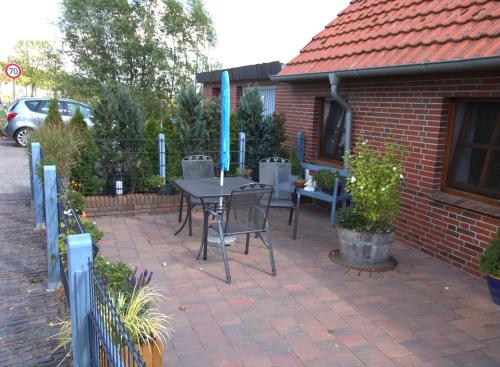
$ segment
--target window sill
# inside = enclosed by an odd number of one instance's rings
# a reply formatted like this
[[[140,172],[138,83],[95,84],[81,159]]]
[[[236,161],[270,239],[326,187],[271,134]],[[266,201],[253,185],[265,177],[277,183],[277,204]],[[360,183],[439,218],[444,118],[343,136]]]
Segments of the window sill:
[[[473,211],[482,214],[495,217],[496,218],[500,218],[500,207],[493,205],[469,199],[443,192],[437,192],[430,196],[433,199],[437,201],[461,208]]]
[[[331,160],[323,159],[322,159],[311,160],[313,161],[309,162],[310,163],[318,165],[321,165],[333,168],[343,169],[343,164],[344,163]]]

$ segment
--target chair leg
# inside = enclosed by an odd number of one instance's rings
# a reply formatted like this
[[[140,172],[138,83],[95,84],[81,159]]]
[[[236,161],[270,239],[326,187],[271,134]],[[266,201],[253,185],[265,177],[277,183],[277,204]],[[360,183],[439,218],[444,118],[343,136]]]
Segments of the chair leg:
[[[218,221],[218,225],[220,241],[224,263],[225,270],[227,283],[231,285],[231,278],[227,255],[226,248],[224,240],[224,235],[222,225],[222,224],[219,219]]]
[[[336,220],[336,208],[337,204],[335,200],[334,202],[332,202],[331,214],[330,219],[330,226],[334,228],[335,228]]]
[[[246,241],[245,254],[246,256],[249,252],[249,247],[250,237],[250,233],[247,233],[246,236]]]
[[[266,233],[267,237],[268,247],[270,258],[272,273],[273,276],[277,275],[276,274],[275,260],[274,257],[272,245],[272,240],[270,227],[268,221],[266,221]]]
[[[193,208],[190,204],[187,210],[188,210],[188,235],[191,236],[192,236],[192,208]]]
[[[179,213],[178,218],[178,222],[180,223],[182,219],[183,203],[184,194],[183,191],[181,191],[180,196]]]
[[[209,218],[208,212],[204,211],[203,232],[202,237],[201,244],[199,252],[197,256],[198,261],[200,257],[203,250],[205,250],[204,253],[204,260],[207,260],[206,248],[207,244],[208,230],[208,216]]]
[[[289,216],[288,225],[291,225],[293,215],[294,211],[294,208],[291,208],[290,211]]]
[[[298,195],[297,200],[297,205],[295,209],[295,215],[293,233],[293,237],[292,235],[293,240],[296,240],[297,234],[298,225],[298,221],[300,209],[300,195]]]

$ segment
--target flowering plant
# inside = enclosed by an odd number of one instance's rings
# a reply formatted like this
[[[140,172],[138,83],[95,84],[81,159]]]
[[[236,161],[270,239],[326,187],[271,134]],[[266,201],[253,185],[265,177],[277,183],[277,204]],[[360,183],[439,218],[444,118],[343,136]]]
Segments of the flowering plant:
[[[391,230],[391,222],[396,216],[399,210],[401,201],[400,190],[400,185],[403,178],[403,151],[402,147],[393,143],[387,143],[381,152],[369,148],[367,142],[356,145],[355,154],[351,156],[349,164],[349,175],[346,186],[347,191],[351,194],[354,207],[339,214],[339,226],[356,231],[379,232],[387,232]]]

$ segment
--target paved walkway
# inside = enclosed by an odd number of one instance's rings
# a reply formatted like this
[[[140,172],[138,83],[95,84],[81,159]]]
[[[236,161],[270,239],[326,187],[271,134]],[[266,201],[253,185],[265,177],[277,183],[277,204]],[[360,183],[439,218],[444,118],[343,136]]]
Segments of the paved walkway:
[[[167,298],[162,305],[162,311],[174,315],[175,332],[172,344],[167,347],[167,367],[242,366],[247,367],[286,366],[332,367],[337,366],[403,367],[420,366],[500,366],[500,308],[490,301],[485,283],[417,251],[396,245],[392,254],[400,261],[394,272],[374,274],[370,277],[367,273],[349,272],[329,260],[328,253],[337,246],[336,231],[327,227],[328,213],[305,207],[301,220],[298,239],[293,242],[286,221],[286,213],[273,212],[272,225],[278,276],[272,278],[266,250],[253,238],[249,256],[244,255],[244,238],[228,249],[233,284],[225,285],[222,259],[217,249],[209,248],[208,262],[194,260],[199,244],[201,225],[199,216],[194,222],[194,235],[190,238],[185,233],[179,237],[172,236],[177,224],[176,215],[97,218],[98,225],[106,232],[100,246],[103,254],[153,271],[156,284],[163,288]]]
[[[56,366],[61,359],[61,353],[49,357],[57,342],[47,338],[57,332],[57,327],[51,327],[49,323],[56,323],[64,313],[63,304],[59,298],[59,292],[46,292],[46,281],[47,271],[45,238],[43,232],[34,231],[33,213],[29,206],[30,202],[27,156],[25,150],[17,147],[10,141],[0,140],[0,366]]]

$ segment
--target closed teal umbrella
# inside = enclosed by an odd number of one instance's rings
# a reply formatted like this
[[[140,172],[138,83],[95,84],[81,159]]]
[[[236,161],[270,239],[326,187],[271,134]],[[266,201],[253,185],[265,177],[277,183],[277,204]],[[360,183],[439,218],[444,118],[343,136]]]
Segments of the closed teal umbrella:
[[[224,176],[224,171],[229,171],[230,161],[230,89],[229,76],[227,71],[223,71],[221,78],[221,105],[222,103],[221,112],[221,125],[220,148],[220,185],[223,186]]]

